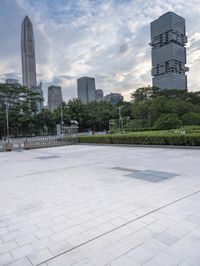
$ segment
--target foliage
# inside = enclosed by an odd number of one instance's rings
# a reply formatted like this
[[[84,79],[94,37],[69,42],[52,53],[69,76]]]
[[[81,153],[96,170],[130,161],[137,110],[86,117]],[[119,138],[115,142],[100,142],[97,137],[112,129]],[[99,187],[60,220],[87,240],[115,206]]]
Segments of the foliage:
[[[119,127],[119,107],[121,107],[121,117],[123,121],[123,128],[128,131],[135,131],[142,130],[176,128],[180,126],[182,121],[182,125],[199,125],[200,103],[200,92],[189,92],[182,90],[161,90],[158,88],[148,86],[139,88],[132,94],[132,101],[128,102],[120,103],[115,106],[108,102],[103,101],[84,104],[79,99],[73,99],[66,103],[62,102],[62,109],[64,125],[69,126],[72,120],[76,120],[79,124],[79,131],[84,132],[91,130],[94,131],[109,131],[109,122],[118,121],[118,129]],[[53,112],[45,109],[37,113],[35,101],[37,97],[33,93],[23,86],[15,85],[0,84],[0,137],[6,136],[6,123],[5,104],[9,105],[8,106],[10,135],[15,136],[56,134],[56,124],[61,124],[61,106]],[[130,120],[126,127],[124,122]]]
[[[178,134],[167,132],[160,132],[155,131],[155,132],[148,131],[146,132],[136,132],[128,134],[119,134],[105,135],[83,136],[79,136],[78,139],[79,143],[91,143],[112,144],[128,144],[153,145],[180,145],[196,146],[200,146],[200,133],[186,134]]]
[[[157,129],[175,129],[180,127],[182,123],[177,114],[163,114],[155,121],[154,128]]]
[[[184,125],[200,125],[200,113],[188,112],[190,113],[185,113],[185,114],[181,116],[181,119]]]
[[[147,119],[135,119],[130,121],[126,124],[125,129],[128,131],[133,131],[144,130],[149,128],[149,124]]]
[[[148,87],[141,87],[136,90],[136,91],[131,94],[131,97],[134,102],[141,102],[149,99],[154,97],[156,94],[158,90],[159,92],[159,88],[147,86]]]
[[[6,135],[6,108],[8,109],[9,119],[9,126],[11,134],[17,136],[26,134],[30,132],[33,127],[33,117],[36,113],[36,95],[38,94],[32,92],[25,87],[18,84],[8,85],[10,84],[0,84],[0,126],[1,124],[0,131],[0,136]]]

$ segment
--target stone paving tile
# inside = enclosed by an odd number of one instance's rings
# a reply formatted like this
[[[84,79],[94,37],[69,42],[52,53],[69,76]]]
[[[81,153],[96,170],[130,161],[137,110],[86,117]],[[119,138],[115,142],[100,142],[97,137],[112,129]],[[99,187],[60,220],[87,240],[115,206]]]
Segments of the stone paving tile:
[[[157,223],[156,221],[155,223],[153,223],[147,226],[148,230],[149,230],[154,233],[157,234],[161,233],[166,230],[166,227],[162,225]]]
[[[17,248],[18,246],[16,242],[16,241],[13,240],[13,241],[8,242],[0,244],[0,254],[5,253]]]
[[[45,238],[38,240],[32,242],[31,244],[32,248],[36,251],[38,251],[47,247],[53,244],[54,242],[48,237],[46,238]]]
[[[169,247],[167,250],[168,251],[181,260],[185,259],[188,257],[195,256],[193,255],[199,254],[200,247],[199,245],[199,241],[197,242],[192,238],[187,237],[183,239],[181,239],[179,240]]]
[[[162,243],[170,246],[171,245],[176,242],[179,238],[178,236],[171,234],[165,231],[163,232],[162,232],[155,237],[156,239]]]
[[[4,253],[0,255],[0,265],[5,265],[13,261],[13,257],[11,256],[9,252],[5,253]]]
[[[53,259],[46,263],[49,266],[69,266],[67,265],[71,266],[74,262],[67,254],[62,255],[64,256],[60,256]]]
[[[91,256],[90,255],[89,260],[93,262],[95,266],[99,266],[108,264],[108,263],[114,259],[115,259],[115,256],[114,256],[106,251],[107,250],[102,250],[104,251],[100,251],[97,253],[93,254],[93,256]]]
[[[0,153],[1,173],[0,203],[0,255],[2,261],[13,262],[17,265],[30,265],[30,259],[33,264],[45,261],[53,256],[67,251],[71,246],[76,248],[43,264],[44,265],[106,265],[130,265],[137,265],[141,263],[159,266],[163,259],[172,265],[180,262],[185,264],[197,261],[200,248],[200,193],[193,194],[200,186],[199,172],[200,166],[198,162],[200,150],[138,148],[130,147],[87,146],[77,145],[75,146],[61,147],[28,151],[19,153]],[[118,167],[145,171],[149,169],[148,174],[153,178],[152,173],[165,172],[175,173],[179,176],[160,182],[145,182],[137,179],[126,177],[124,172],[113,168]],[[40,160],[35,157],[51,157],[50,163],[46,160]],[[11,173],[8,166],[11,160],[15,171]],[[176,200],[189,195],[180,201]],[[178,158],[182,158],[181,163]]]
[[[172,254],[168,253],[170,252],[162,251],[164,252],[160,253],[152,258],[153,259],[148,260],[147,262],[142,265],[146,266],[175,266],[180,265],[180,260]]]
[[[34,253],[34,252],[33,248],[29,245],[24,245],[26,246],[19,247],[15,249],[10,252],[14,259],[16,260],[20,258],[26,257],[28,255],[32,253]]]
[[[192,255],[179,263],[180,266],[196,266],[196,265],[198,266],[200,263],[200,253],[195,253],[197,254]]]
[[[96,252],[94,253],[92,249],[89,249],[91,248],[87,245],[83,245],[85,246],[82,246],[67,253],[68,255],[73,261],[78,262],[86,258],[92,258]]]
[[[28,255],[28,258],[33,265],[36,265],[47,260],[52,258],[53,256],[52,252],[51,252],[47,249],[43,249],[37,252],[33,252],[35,253]]]
[[[90,266],[94,266],[96,265],[87,259],[83,259],[80,261],[72,264],[72,266],[84,266],[85,265]]]
[[[45,229],[38,230],[34,235],[39,239],[40,239],[53,235],[53,231],[49,228],[45,228]]]
[[[127,253],[127,257],[128,256],[135,261],[140,264],[143,264],[153,257],[155,256],[156,252],[156,251],[151,250],[143,248],[142,244],[141,246],[139,246],[135,248],[129,252]]]
[[[62,253],[72,248],[73,246],[69,243],[66,241],[61,241],[57,242],[53,244],[48,246],[48,249],[55,255],[61,254]]]
[[[23,259],[19,259],[11,263],[7,264],[7,266],[32,266],[32,263],[27,259],[29,258],[21,258]]]
[[[134,261],[133,260],[133,259],[126,255],[125,255],[121,257],[116,259],[110,263],[106,265],[109,266],[140,266],[140,264],[138,262]]]
[[[193,223],[185,222],[187,221],[184,221],[180,222],[166,230],[166,232],[176,236],[179,237],[179,238],[184,236],[190,232],[197,227],[197,225]]]
[[[27,235],[16,238],[16,241],[19,246],[22,246],[33,242],[38,239],[33,235],[31,234],[32,235]]]

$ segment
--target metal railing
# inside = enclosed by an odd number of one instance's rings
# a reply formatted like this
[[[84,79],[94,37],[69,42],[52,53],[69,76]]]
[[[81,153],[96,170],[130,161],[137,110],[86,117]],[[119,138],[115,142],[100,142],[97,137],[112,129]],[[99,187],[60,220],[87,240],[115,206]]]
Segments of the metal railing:
[[[24,150],[41,148],[54,147],[61,146],[72,145],[77,143],[77,133],[71,132],[69,133],[60,135],[52,136],[42,136],[23,138],[18,139],[16,138],[11,138],[4,140],[0,141],[0,151],[1,151]]]

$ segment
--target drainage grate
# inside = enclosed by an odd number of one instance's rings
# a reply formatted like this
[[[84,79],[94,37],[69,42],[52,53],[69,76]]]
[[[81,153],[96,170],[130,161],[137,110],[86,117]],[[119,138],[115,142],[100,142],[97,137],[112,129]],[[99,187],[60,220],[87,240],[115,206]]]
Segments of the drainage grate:
[[[128,177],[134,178],[146,181],[153,182],[158,182],[178,176],[178,174],[174,173],[158,171],[148,170],[142,170],[135,173],[131,173],[126,175]]]

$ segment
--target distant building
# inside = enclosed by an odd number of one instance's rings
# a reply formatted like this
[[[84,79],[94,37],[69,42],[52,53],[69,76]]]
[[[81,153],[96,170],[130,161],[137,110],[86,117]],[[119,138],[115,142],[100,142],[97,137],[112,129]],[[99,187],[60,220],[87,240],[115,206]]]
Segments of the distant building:
[[[32,87],[31,91],[36,94],[35,95],[34,97],[36,101],[37,111],[41,111],[44,107],[44,100],[42,87],[42,83],[39,84],[41,85],[34,87]]]
[[[185,27],[185,19],[172,12],[168,12],[161,16],[156,20],[151,23],[151,41],[150,45],[152,46],[152,66],[153,86],[158,87],[162,89],[176,89],[187,90],[187,77],[185,73],[189,70],[185,65],[186,63],[186,50],[185,46],[187,42]]]
[[[104,99],[105,101],[110,102],[114,105],[122,101],[123,101],[123,96],[119,93],[111,93],[107,95],[104,97]]]
[[[104,97],[103,93],[103,90],[99,89],[97,89],[96,92],[96,101],[100,101],[103,100],[103,95]]]
[[[48,88],[48,109],[53,112],[56,109],[62,104],[62,94],[61,87],[59,86],[53,86],[53,85]]]
[[[82,77],[77,80],[77,91],[78,97],[81,101],[83,103],[88,103],[96,100],[96,95],[95,82],[95,78],[87,77]]]
[[[19,84],[19,83],[18,79],[14,79],[11,78],[7,79],[6,80],[6,84],[10,85]]]
[[[37,85],[36,76],[36,71],[35,52],[35,48],[33,31],[33,27],[31,22],[28,16],[25,16],[21,26],[21,46],[22,66],[22,71],[23,85],[30,89],[33,87],[34,89]]]

